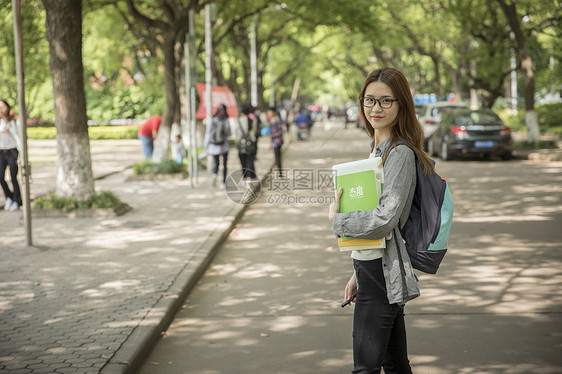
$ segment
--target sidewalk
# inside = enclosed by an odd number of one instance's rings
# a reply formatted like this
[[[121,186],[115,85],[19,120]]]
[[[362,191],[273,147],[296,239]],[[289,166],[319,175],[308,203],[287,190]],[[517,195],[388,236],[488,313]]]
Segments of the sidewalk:
[[[136,367],[154,340],[158,338],[187,294],[244,211],[246,206],[233,203],[224,192],[212,186],[209,172],[200,169],[198,186],[192,189],[189,179],[125,182],[132,170],[126,168],[143,159],[140,141],[100,141],[91,144],[96,190],[111,190],[132,207],[132,211],[122,216],[102,219],[34,218],[32,222],[33,246],[26,248],[22,212],[0,212],[2,222],[0,233],[2,238],[0,272],[0,373],[125,373]],[[33,164],[31,196],[41,195],[54,189],[54,142],[30,142],[30,153]],[[265,176],[273,163],[273,152],[267,148],[267,139],[261,139],[256,170],[261,177]],[[229,156],[229,172],[240,168],[236,149],[231,149]]]

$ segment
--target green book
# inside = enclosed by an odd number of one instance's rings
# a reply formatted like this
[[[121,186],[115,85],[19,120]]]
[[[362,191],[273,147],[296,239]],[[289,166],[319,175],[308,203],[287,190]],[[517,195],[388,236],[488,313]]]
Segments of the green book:
[[[340,213],[346,213],[359,210],[361,211],[375,209],[378,205],[383,183],[382,161],[380,157],[379,157],[339,164],[333,166],[336,193],[342,187],[343,191],[340,201]],[[343,237],[337,240],[341,250],[358,250],[380,248],[385,248],[385,239],[372,240]]]

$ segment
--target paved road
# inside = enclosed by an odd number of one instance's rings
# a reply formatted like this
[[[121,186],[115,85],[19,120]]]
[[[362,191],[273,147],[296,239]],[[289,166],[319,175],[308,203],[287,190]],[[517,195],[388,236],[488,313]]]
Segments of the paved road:
[[[438,160],[438,171],[448,178],[456,203],[450,250],[437,276],[420,275],[421,297],[407,305],[410,358],[416,373],[448,374],[453,373],[562,373],[562,318],[562,164],[521,161],[461,161],[445,163]],[[183,307],[142,368],[140,374],[307,373],[350,373],[352,360],[351,343],[352,308],[340,309],[344,285],[351,273],[351,259],[337,250],[327,218],[327,204],[331,195],[328,189],[314,187],[312,191],[283,190],[277,185],[268,186],[259,201],[249,208],[185,303]],[[364,157],[368,146],[356,129],[323,131],[317,128],[311,141],[293,144],[284,165],[299,176],[305,169],[323,170],[335,163]]]

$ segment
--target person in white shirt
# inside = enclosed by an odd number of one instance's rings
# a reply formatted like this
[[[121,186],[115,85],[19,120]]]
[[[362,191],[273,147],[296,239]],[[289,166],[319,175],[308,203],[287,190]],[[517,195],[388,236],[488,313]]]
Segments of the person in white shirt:
[[[18,159],[19,155],[17,134],[11,128],[14,124],[14,112],[10,105],[4,100],[0,100],[0,184],[3,190],[6,199],[4,206],[4,210],[14,211],[19,209],[22,203],[21,193],[17,178],[18,172]],[[12,189],[9,188],[5,178],[6,167],[9,167],[12,186]]]

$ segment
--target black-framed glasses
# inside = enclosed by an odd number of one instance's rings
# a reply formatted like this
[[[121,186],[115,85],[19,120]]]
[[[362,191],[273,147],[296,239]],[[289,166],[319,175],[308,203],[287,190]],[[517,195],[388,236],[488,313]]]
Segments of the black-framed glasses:
[[[374,107],[378,101],[381,108],[386,109],[390,109],[392,106],[393,102],[398,101],[397,99],[386,98],[376,99],[372,97],[366,96],[368,97],[363,97],[361,98],[361,102],[364,107]]]

